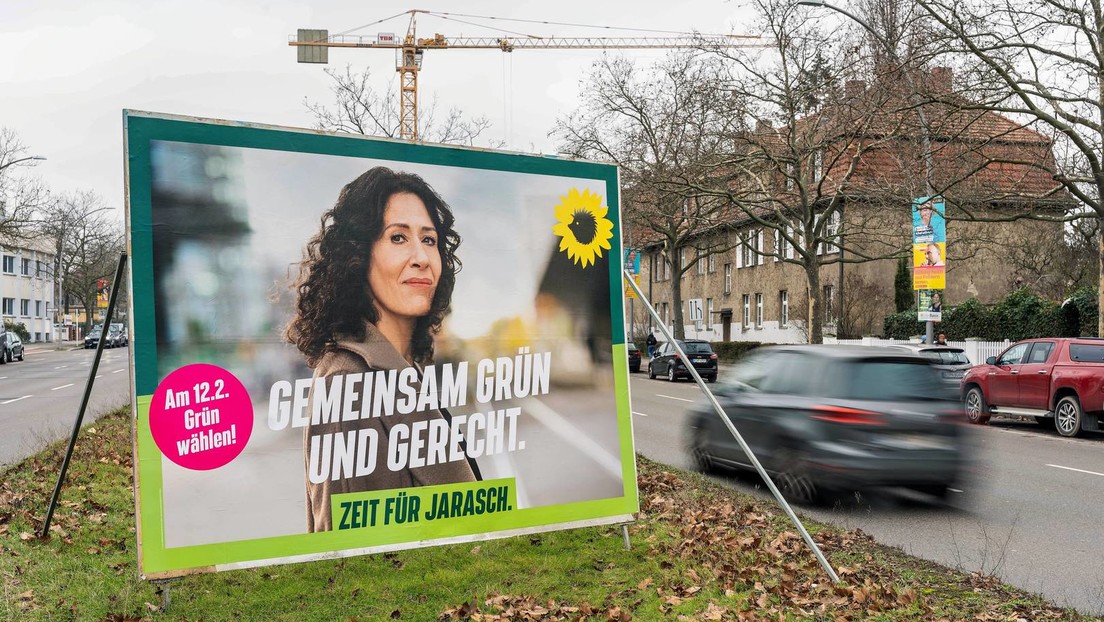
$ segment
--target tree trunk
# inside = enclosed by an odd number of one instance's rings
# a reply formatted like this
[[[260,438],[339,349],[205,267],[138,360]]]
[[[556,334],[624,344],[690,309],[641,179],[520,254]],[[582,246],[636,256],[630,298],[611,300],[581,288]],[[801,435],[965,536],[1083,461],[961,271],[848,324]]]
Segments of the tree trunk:
[[[823,342],[823,303],[820,288],[820,276],[816,256],[805,261],[805,269],[808,292],[808,339],[810,344],[818,344]]]
[[[678,250],[673,250],[669,255],[672,273],[671,287],[672,301],[672,318],[673,326],[672,331],[675,338],[679,340],[685,340],[685,329],[682,305],[681,281],[682,273],[682,268],[680,258],[680,254]]]
[[[1099,216],[1097,220],[1098,260],[1098,281],[1097,285],[1098,295],[1098,319],[1097,336],[1104,336],[1104,216]]]

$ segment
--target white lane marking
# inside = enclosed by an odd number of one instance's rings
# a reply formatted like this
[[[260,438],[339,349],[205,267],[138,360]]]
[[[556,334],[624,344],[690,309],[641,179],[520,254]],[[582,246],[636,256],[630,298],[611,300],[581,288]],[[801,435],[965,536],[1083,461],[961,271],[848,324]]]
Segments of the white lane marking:
[[[5,376],[0,376],[0,380],[3,380],[9,378]]]
[[[675,400],[687,402],[694,402],[694,400],[672,396],[665,395],[661,394],[655,394],[659,397]]]
[[[1045,466],[1067,470],[1082,473],[1100,476],[1104,477],[1104,473],[1102,473],[1058,465],[1052,464],[1046,464]]]
[[[54,391],[62,389],[69,387],[74,386],[74,383],[59,386],[51,389],[51,391]]]
[[[123,369],[119,369],[112,372],[110,373],[119,373],[126,370],[125,369],[124,367]]]
[[[948,490],[948,491],[956,493],[962,493],[965,491],[958,489],[949,487]]]
[[[646,417],[649,416],[645,413],[633,411],[631,411],[633,415],[642,416]]]
[[[95,378],[96,379],[102,378],[103,376],[101,373],[100,375],[96,375]]]
[[[0,405],[5,405],[31,397],[31,395],[24,395],[24,396],[17,398],[16,398],[2,402],[0,402]]]

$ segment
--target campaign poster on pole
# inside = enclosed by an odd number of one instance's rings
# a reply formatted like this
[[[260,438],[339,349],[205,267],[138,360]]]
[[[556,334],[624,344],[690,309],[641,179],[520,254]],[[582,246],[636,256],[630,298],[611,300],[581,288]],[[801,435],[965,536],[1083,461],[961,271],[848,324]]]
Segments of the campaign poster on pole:
[[[945,289],[946,238],[945,205],[941,197],[921,197],[913,200],[911,208],[913,239],[913,290]]]
[[[150,578],[304,561],[629,521],[638,508],[624,328],[618,177],[617,167],[600,163],[130,111],[124,112],[128,236],[132,260],[131,343],[134,370],[135,472],[140,575]]]
[[[941,317],[943,290],[919,290],[918,295],[918,321],[924,321],[941,322]]]

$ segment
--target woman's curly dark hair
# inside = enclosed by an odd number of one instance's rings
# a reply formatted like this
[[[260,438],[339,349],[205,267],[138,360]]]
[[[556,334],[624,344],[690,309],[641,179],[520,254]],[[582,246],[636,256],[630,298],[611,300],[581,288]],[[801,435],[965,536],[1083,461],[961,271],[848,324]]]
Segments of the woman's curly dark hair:
[[[436,229],[442,266],[434,298],[427,315],[416,320],[411,353],[415,361],[421,363],[431,361],[433,352],[433,335],[437,333],[448,310],[461,263],[454,253],[462,240],[453,228],[454,217],[449,207],[419,175],[393,171],[384,167],[375,167],[362,174],[343,188],[334,206],[322,215],[320,231],[309,240],[295,288],[298,295],[297,314],[286,330],[286,338],[304,354],[309,365],[314,367],[326,351],[334,347],[339,336],[364,339],[364,321],[378,322],[379,315],[367,277],[372,247],[382,234],[385,210],[390,197],[399,193],[412,193],[422,200]]]

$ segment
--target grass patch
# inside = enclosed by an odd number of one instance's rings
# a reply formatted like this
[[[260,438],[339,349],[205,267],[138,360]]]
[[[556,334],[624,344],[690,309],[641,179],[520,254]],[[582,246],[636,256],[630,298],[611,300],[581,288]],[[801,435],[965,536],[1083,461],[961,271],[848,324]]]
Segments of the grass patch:
[[[619,527],[592,528],[344,559],[186,577],[172,583],[170,610],[161,611],[160,585],[137,580],[130,427],[126,409],[100,419],[81,435],[49,539],[37,538],[64,448],[57,444],[3,473],[0,498],[0,620],[89,620],[105,622],[231,620],[410,620],[547,621],[754,620],[1093,620],[986,577],[957,572],[877,544],[866,535],[811,522],[806,524],[844,581],[833,586],[780,509],[697,476],[639,459],[641,513],[630,529],[632,550],[624,550]]]

